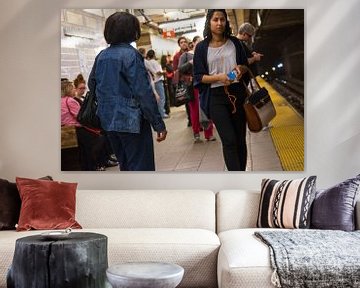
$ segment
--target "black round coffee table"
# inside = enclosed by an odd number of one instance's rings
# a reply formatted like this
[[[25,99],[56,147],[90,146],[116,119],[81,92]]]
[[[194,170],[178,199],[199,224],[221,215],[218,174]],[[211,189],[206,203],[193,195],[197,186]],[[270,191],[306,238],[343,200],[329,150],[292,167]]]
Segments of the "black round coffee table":
[[[38,235],[24,237],[16,240],[14,257],[11,268],[8,273],[7,282],[8,288],[15,287],[57,288],[74,287],[78,288],[101,287],[105,287],[106,279],[106,270],[108,266],[107,251],[107,237],[101,234],[84,232],[73,232],[62,239],[50,238],[42,236],[40,230]]]

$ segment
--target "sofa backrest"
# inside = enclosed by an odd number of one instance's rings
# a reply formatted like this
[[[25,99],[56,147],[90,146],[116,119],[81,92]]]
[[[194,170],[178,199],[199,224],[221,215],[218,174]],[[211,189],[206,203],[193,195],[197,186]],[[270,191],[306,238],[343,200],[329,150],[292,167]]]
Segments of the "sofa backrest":
[[[207,190],[78,190],[76,194],[76,220],[85,228],[198,228],[210,230],[215,232],[215,192]]]
[[[260,191],[234,190],[223,190],[216,193],[217,233],[228,230],[242,228],[252,228],[256,227],[256,223],[257,217],[260,198]]]
[[[216,209],[217,233],[228,230],[243,228],[255,228],[257,220],[260,198],[260,191],[234,190],[224,190],[216,193]],[[360,199],[358,199],[355,208],[355,229],[360,231]]]

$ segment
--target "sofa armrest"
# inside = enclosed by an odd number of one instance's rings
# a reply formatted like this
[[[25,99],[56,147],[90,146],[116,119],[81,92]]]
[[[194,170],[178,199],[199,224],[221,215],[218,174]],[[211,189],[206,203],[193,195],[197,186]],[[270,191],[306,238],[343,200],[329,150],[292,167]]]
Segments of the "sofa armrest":
[[[360,230],[360,199],[358,199],[356,203],[355,210],[355,228],[356,230]]]

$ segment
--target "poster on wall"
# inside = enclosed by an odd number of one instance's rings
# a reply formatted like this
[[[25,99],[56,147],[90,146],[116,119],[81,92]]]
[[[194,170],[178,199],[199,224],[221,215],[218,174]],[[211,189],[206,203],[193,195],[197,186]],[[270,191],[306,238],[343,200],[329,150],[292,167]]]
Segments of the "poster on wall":
[[[61,9],[61,120],[61,171],[100,171],[97,173],[120,173],[130,171],[180,172],[208,172],[305,171],[304,142],[304,9]]]

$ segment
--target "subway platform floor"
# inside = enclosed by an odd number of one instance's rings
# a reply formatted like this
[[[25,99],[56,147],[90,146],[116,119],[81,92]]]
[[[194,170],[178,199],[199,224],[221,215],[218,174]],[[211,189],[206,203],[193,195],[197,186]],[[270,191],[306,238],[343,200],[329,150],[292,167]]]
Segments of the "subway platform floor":
[[[159,143],[155,143],[155,149],[156,171],[201,171],[207,172],[214,171],[226,171],[223,157],[221,141],[217,133],[216,128],[214,129],[216,141],[206,141],[202,132],[201,135],[202,142],[194,143],[193,133],[191,127],[187,127],[187,119],[184,106],[177,108],[172,108],[171,117],[166,120],[168,135],[166,141]],[[258,133],[253,133],[247,132],[247,142],[248,152],[247,171],[281,171],[282,167],[273,144],[270,134],[267,129]]]
[[[167,127],[168,133],[166,140],[159,143],[155,141],[155,134],[154,137],[154,143],[156,171],[161,172],[188,172],[197,171],[201,172],[222,171],[226,171],[226,169],[223,157],[221,141],[215,129],[214,129],[216,141],[206,141],[202,132],[201,133],[202,142],[198,143],[194,143],[192,128],[187,126],[187,119],[185,107],[172,107],[170,117],[164,120]],[[258,133],[247,132],[247,136],[248,158],[246,171],[281,171],[283,170],[268,128]],[[106,168],[106,171],[119,171],[118,167]]]
[[[304,171],[304,118],[268,83],[258,76],[257,79],[261,87],[265,87],[268,91],[274,104],[277,115],[267,128],[257,133],[253,133],[248,130],[247,135],[248,158],[246,171]],[[185,172],[200,171],[198,172],[226,171],[222,150],[221,142],[215,128],[214,133],[217,141],[206,141],[202,132],[202,142],[198,143],[194,143],[193,133],[191,127],[187,127],[186,107],[182,106],[177,108],[173,107],[171,109],[170,118],[165,119],[168,132],[167,139],[159,144],[154,140],[156,171],[161,172],[169,172],[174,171],[181,172]],[[118,167],[106,168],[107,171],[119,171]]]

